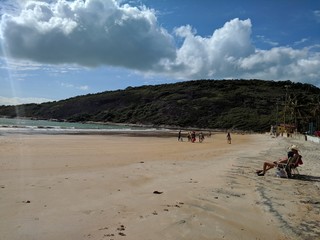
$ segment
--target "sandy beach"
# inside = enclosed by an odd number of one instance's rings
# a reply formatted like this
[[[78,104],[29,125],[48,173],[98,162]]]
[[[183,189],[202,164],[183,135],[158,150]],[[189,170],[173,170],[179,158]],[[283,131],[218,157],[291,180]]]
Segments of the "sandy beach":
[[[149,240],[207,239],[320,239],[320,144],[306,142],[302,137],[286,138],[273,138],[269,135],[248,135],[232,134],[232,144],[227,144],[225,133],[217,133],[205,139],[203,143],[179,142],[176,137],[114,135],[92,135],[0,134],[0,239],[9,240],[106,239]],[[296,179],[276,178],[274,168],[264,176],[257,176],[254,171],[260,168],[265,160],[274,161],[286,155],[286,148],[294,143],[300,147],[304,163],[300,168],[300,176]]]

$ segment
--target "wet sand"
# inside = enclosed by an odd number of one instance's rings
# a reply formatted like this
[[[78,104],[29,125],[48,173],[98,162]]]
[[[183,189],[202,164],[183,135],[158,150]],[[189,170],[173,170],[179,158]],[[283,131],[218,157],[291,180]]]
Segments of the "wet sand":
[[[298,138],[272,138],[268,135],[232,135],[232,144],[227,144],[225,134],[215,134],[201,143],[178,142],[176,137],[171,137],[112,135],[85,135],[9,134],[0,136],[0,239],[18,240],[44,239],[48,240],[65,239],[138,239],[200,239],[318,239],[320,235],[320,190],[320,144],[306,142]],[[300,177],[296,179],[282,179],[275,177],[275,170],[271,170],[263,177],[256,176],[255,172],[265,160],[276,160],[286,154],[286,148],[291,144],[296,144],[301,148],[304,164],[300,169]]]

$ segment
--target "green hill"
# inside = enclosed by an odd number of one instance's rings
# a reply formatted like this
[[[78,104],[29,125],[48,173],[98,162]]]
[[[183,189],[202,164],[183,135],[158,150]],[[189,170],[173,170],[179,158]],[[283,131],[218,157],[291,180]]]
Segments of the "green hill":
[[[295,83],[288,81],[236,80],[199,80],[152,86],[130,87],[124,90],[110,91],[94,94],[90,94],[59,101],[40,104],[28,104],[16,106],[0,106],[0,116],[17,117],[17,112],[20,117],[28,117],[42,119],[57,119],[80,122],[86,121],[105,122],[160,125],[182,127],[237,129],[242,130],[265,131],[269,130],[271,125],[283,122],[296,124],[300,132],[308,130],[308,123],[320,124],[320,89],[309,84]]]

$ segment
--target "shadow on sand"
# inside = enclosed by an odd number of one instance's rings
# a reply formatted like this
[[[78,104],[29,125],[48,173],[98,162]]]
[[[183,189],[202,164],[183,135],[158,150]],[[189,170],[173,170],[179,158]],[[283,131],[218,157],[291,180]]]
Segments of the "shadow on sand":
[[[305,181],[314,182],[320,182],[320,176],[316,176],[308,175],[299,174],[294,176],[290,179]]]

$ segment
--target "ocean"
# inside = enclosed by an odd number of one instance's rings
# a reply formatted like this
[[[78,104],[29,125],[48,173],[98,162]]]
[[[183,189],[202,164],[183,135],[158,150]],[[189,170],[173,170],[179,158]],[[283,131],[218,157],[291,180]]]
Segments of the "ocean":
[[[155,129],[143,127],[136,126],[116,125],[108,124],[86,123],[79,123],[63,122],[43,120],[35,120],[15,118],[16,119],[8,118],[0,118],[0,133],[8,132],[9,133],[13,132],[26,133],[65,133],[97,132],[97,133],[101,132],[124,131],[146,131],[155,130]]]

